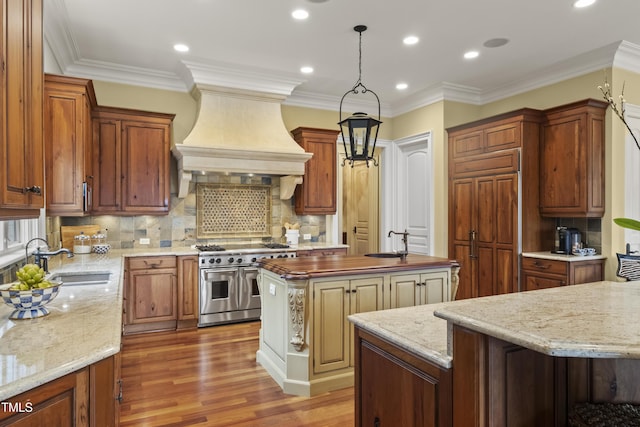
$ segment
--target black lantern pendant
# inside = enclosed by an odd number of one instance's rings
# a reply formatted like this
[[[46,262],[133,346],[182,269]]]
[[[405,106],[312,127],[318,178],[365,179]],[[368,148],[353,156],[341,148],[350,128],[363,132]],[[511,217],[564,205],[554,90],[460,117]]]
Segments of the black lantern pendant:
[[[359,76],[357,81],[353,88],[344,94],[340,102],[340,120],[341,134],[346,156],[342,163],[342,167],[348,160],[353,168],[355,161],[365,161],[369,168],[369,161],[373,161],[374,165],[378,166],[377,162],[374,157],[374,154],[380,122],[380,102],[376,93],[371,90],[367,89],[361,81],[362,45],[362,32],[366,31],[367,27],[363,25],[354,26],[354,30],[359,33]],[[378,107],[378,119],[358,111],[345,119],[342,118],[342,105],[345,98],[348,94],[357,94],[360,93],[364,94],[368,92],[372,93],[376,99]]]

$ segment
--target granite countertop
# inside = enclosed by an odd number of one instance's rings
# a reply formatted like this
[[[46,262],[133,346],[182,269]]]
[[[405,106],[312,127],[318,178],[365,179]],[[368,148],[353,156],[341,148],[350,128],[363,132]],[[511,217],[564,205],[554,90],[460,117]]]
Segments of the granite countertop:
[[[375,273],[382,273],[444,267],[458,267],[458,262],[445,258],[410,254],[404,259],[399,257],[391,258],[380,258],[357,255],[346,256],[342,255],[317,257],[306,257],[282,259],[264,259],[257,262],[260,267],[277,274],[288,280],[303,280],[320,277],[331,277],[360,274]]]
[[[122,315],[122,256],[116,253],[103,255],[83,255],[68,259],[64,255],[51,258],[49,271],[53,272],[76,271],[108,271],[112,273],[108,283],[100,285],[81,286],[73,285],[62,286],[58,295],[48,306],[50,314],[44,317],[30,320],[12,320],[8,318],[13,309],[4,303],[0,304],[0,402],[11,397],[99,361],[120,351]]]
[[[544,252],[542,251],[540,252],[523,252],[522,255],[523,257],[553,260],[568,262],[596,260],[607,259],[607,257],[601,254],[598,254],[590,256],[568,255],[566,254],[558,254],[548,251]]]
[[[349,320],[358,327],[391,343],[415,355],[446,369],[450,368],[452,364],[452,358],[447,349],[447,321],[434,316],[434,310],[439,309],[448,303],[439,303],[418,306],[354,314],[349,316]]]
[[[591,283],[450,302],[435,310],[435,315],[463,327],[552,356],[598,358],[619,358],[640,359],[640,282],[618,282],[604,281]]]

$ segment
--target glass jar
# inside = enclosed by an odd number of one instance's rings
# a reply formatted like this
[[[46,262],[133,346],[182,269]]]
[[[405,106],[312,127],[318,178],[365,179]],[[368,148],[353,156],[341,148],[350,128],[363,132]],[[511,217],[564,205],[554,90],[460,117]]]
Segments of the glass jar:
[[[74,237],[73,252],[76,254],[87,254],[91,253],[92,248],[91,237],[82,232]]]

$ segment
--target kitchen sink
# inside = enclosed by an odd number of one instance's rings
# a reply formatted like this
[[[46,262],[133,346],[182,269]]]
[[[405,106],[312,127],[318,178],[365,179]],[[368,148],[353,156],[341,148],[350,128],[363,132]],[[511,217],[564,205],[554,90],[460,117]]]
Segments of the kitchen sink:
[[[77,272],[64,272],[54,273],[47,279],[53,281],[61,281],[65,285],[99,285],[109,283],[111,272],[105,271],[79,271]]]
[[[403,256],[404,254],[396,252],[382,252],[380,253],[370,253],[363,255],[365,256],[377,258],[399,258]]]

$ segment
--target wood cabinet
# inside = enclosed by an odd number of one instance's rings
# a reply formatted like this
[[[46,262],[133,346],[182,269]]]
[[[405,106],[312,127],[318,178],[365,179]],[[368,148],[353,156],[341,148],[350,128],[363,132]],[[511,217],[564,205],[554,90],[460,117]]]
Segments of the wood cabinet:
[[[549,288],[568,285],[587,283],[604,280],[604,260],[565,261],[544,259],[527,257],[522,257],[521,266],[522,271],[521,278],[521,288],[525,291]]]
[[[389,287],[389,306],[385,308],[397,308],[414,306],[447,301],[451,300],[451,286],[449,274],[449,270],[432,272],[394,275],[390,276]]]
[[[603,217],[605,206],[604,179],[605,133],[604,121],[607,106],[606,102],[589,99],[545,111],[545,120],[542,127],[540,171],[540,210],[543,215],[555,217]]]
[[[156,256],[152,257],[131,257],[126,259],[126,272],[127,278],[125,292],[127,296],[126,301],[126,323],[124,329],[125,333],[141,332],[157,330],[175,329],[178,316],[177,305],[178,300],[177,293],[177,268],[175,256]]]
[[[456,300],[518,291],[518,250],[536,251],[552,245],[554,222],[549,218],[542,218],[538,208],[539,160],[538,149],[542,116],[539,110],[523,109],[449,129],[449,257],[460,262],[460,280]]]
[[[120,404],[122,400],[121,357],[120,352],[115,355],[93,364],[89,368],[89,392],[90,426],[113,427],[117,427],[119,423]]]
[[[177,329],[197,327],[198,319],[198,308],[199,310],[198,297],[199,269],[198,258],[197,254],[192,256],[177,256],[178,267],[177,265],[178,282],[177,301],[178,308]]]
[[[144,214],[166,214],[169,210],[170,184],[169,180],[171,125],[174,115],[104,107],[98,107],[93,115],[94,165],[94,213],[123,214],[133,215]]]
[[[351,314],[379,310],[383,309],[383,289],[384,279],[381,275],[372,277],[350,280],[324,281],[316,282],[313,286],[313,368],[314,374],[352,367],[354,358],[353,349],[353,327],[346,318]]]
[[[77,216],[90,213],[91,209],[93,178],[92,133],[91,110],[97,106],[92,80],[46,74],[45,78],[44,99],[44,128],[46,201],[47,215]]]
[[[2,82],[0,114],[0,158],[3,164],[0,174],[0,219],[38,217],[40,213],[39,209],[44,207],[44,161],[43,138],[43,63],[42,0],[3,0],[1,13],[2,25]]]
[[[446,369],[414,355],[356,327],[355,332],[355,350],[356,354],[355,375],[355,427],[373,426],[443,427],[452,425],[452,375],[450,369]]]
[[[321,248],[323,249],[300,250],[297,251],[296,254],[297,257],[313,256],[319,256],[342,255],[347,255],[348,248]]]
[[[4,406],[0,414],[0,426],[22,427],[41,426],[83,426],[117,427],[119,423],[119,405],[122,398],[121,389],[120,352],[89,366],[6,400],[3,405],[11,405],[12,409],[8,410],[8,406]]]
[[[305,214],[319,214],[330,215],[336,213],[337,159],[336,161],[337,152],[336,143],[339,130],[331,130],[299,127],[293,130],[292,133],[297,143],[307,152],[313,153],[313,157],[306,162],[303,183],[297,186],[295,192],[295,212],[300,215]]]

